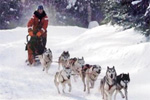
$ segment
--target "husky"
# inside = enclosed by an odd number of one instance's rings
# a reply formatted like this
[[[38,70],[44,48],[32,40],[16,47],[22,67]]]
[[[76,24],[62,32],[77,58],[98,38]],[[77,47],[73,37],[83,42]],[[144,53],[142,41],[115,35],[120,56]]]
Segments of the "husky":
[[[84,62],[84,57],[80,58],[77,58],[77,59],[73,65],[72,66],[73,68],[74,66],[76,70],[76,68],[81,68],[82,66],[83,64],[84,66],[85,60]]]
[[[68,51],[63,51],[63,53],[61,55],[58,60],[59,68],[57,69],[60,69],[60,65],[62,65],[63,68],[66,67],[67,63],[70,58],[70,55]]]
[[[121,94],[122,98],[126,98],[126,100],[128,100],[127,91],[129,81],[130,83],[130,78],[129,73],[127,74],[121,73],[123,74],[118,75],[117,78],[116,91],[115,95],[114,96],[114,100],[116,100],[116,96],[118,92]],[[123,94],[121,90],[122,89],[124,89],[125,95],[125,97]]]
[[[90,93],[90,88],[95,88],[94,87],[95,81],[96,81],[98,77],[101,72],[101,66],[97,65],[91,65],[87,64],[83,66],[82,69],[81,74],[81,78],[83,82],[84,86],[84,93],[86,90],[86,86],[87,84],[88,93]],[[85,82],[86,79],[86,84]],[[90,86],[91,84],[91,87]]]
[[[102,99],[105,100],[112,100],[112,96],[114,92],[116,89],[116,83],[117,75],[114,65],[113,68],[111,68],[107,67],[106,75],[104,77],[100,82],[100,88],[102,96]]]
[[[74,58],[69,59],[67,66],[71,68],[73,73],[72,75],[74,76],[75,83],[76,81],[76,76],[79,76],[80,75],[80,71],[81,71],[83,64],[84,66],[85,60],[84,62],[84,57],[80,58],[78,58],[74,57]]]
[[[59,85],[60,84],[61,84],[63,88],[62,91],[64,93],[65,93],[64,88],[65,90],[65,85],[68,84],[69,88],[69,92],[71,92],[71,78],[70,80],[71,76],[71,69],[68,67],[67,67],[63,69],[59,72],[56,72],[54,81],[55,85],[57,88],[59,94],[60,94]]]
[[[42,66],[43,66],[43,70],[44,72],[46,68],[46,72],[47,74],[52,62],[52,57],[53,59],[52,55],[52,51],[49,49],[45,51],[42,55],[38,55],[39,58]]]

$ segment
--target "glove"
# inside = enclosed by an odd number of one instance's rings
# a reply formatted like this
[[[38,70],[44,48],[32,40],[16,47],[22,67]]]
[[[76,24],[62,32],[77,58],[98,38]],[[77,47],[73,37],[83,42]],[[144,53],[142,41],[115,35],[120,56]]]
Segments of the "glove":
[[[41,31],[40,33],[39,31],[36,35],[39,37],[42,35]]]
[[[29,34],[31,37],[34,36],[33,31],[29,31]]]

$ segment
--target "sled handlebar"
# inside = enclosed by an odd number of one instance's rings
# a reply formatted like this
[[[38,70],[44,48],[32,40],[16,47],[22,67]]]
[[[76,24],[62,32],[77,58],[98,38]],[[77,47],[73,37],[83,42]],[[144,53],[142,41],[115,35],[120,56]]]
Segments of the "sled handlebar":
[[[29,38],[27,38],[31,35],[28,34],[26,37],[27,44],[29,42]],[[32,37],[39,38],[38,36],[34,36]]]
[[[26,38],[27,44],[29,40],[28,39],[29,35],[27,35]]]

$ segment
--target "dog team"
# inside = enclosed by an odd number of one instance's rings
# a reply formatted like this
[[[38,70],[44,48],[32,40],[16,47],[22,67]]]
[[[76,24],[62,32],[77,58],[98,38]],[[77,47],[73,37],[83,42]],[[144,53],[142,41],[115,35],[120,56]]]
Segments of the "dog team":
[[[69,92],[71,92],[71,76],[75,77],[74,78],[75,83],[76,81],[76,77],[81,77],[84,87],[83,91],[86,91],[86,89],[88,93],[90,93],[90,89],[94,88],[95,81],[96,81],[98,77],[101,72],[101,66],[97,65],[95,65],[85,64],[84,58],[70,58],[70,55],[68,51],[63,51],[58,60],[58,68],[60,71],[55,73],[54,82],[58,91],[58,93],[60,93],[59,86],[59,84],[61,84],[63,89],[62,90],[63,93],[65,93],[65,88],[67,83],[69,87]],[[121,94],[122,98],[124,98],[127,100],[128,100],[127,90],[128,86],[129,81],[130,83],[130,78],[129,74],[130,73],[126,74],[123,73],[117,76],[117,73],[114,66],[111,68],[108,66],[107,65],[106,75],[101,79],[100,84],[100,89],[102,97],[103,100],[112,100],[112,96],[115,91],[114,98],[114,100],[116,100],[116,96],[118,92]],[[43,71],[45,71],[45,69],[47,74],[48,72],[48,70],[52,62],[52,53],[50,49],[47,49],[42,55],[38,55],[39,58],[42,66],[43,66]],[[124,90],[125,95],[123,94],[122,89]],[[60,70],[60,67],[62,67],[62,70]]]

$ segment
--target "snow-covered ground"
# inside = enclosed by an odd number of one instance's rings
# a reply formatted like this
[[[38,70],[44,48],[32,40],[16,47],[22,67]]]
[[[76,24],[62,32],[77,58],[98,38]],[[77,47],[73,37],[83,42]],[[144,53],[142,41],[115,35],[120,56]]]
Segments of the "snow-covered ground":
[[[80,77],[76,83],[72,79],[72,92],[68,94],[68,88],[66,88],[66,94],[58,94],[56,88],[54,84],[54,75],[58,69],[58,64],[54,62],[49,70],[49,74],[44,73],[41,66],[30,67],[25,64],[25,60],[27,59],[27,52],[25,51],[25,47],[24,43],[26,42],[27,28],[18,28],[10,30],[0,30],[0,100],[61,100],[102,100],[102,97],[99,91],[100,80],[105,74],[107,66],[115,66],[118,75],[123,72],[128,73],[129,71],[130,75],[131,81],[128,88],[129,100],[149,100],[150,96],[150,77],[149,79],[150,73],[150,59],[149,61],[150,53],[150,43],[146,41],[145,37],[131,29],[122,32],[120,27],[115,27],[107,25],[103,25],[92,29],[87,29],[75,27],[67,26],[69,27],[51,26],[48,27],[48,31],[47,48],[52,49],[54,61],[57,61],[59,56],[65,50],[69,50],[71,57],[84,57],[86,63],[91,64],[99,64],[102,68],[102,72],[98,78],[95,85],[94,89],[91,90],[91,94],[86,94],[88,93],[83,92],[83,86]],[[123,100],[119,93],[117,96],[117,100]]]

